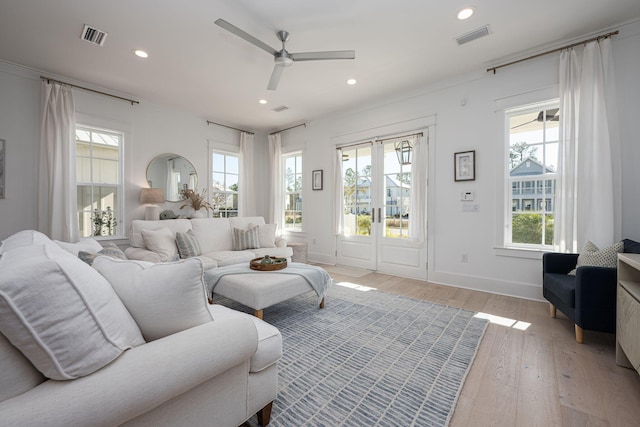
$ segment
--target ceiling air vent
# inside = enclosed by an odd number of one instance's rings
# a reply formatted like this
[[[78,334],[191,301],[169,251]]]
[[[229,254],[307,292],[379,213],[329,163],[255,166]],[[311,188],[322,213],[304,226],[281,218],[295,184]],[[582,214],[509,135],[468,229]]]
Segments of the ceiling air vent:
[[[272,110],[276,112],[281,112],[289,109],[289,108],[283,105],[278,107],[277,107]]]
[[[107,33],[101,30],[85,25],[81,35],[81,39],[100,46],[103,46],[106,39]]]
[[[482,37],[486,36],[490,34],[490,30],[488,25],[472,31],[457,38],[456,39],[458,45],[462,45]]]

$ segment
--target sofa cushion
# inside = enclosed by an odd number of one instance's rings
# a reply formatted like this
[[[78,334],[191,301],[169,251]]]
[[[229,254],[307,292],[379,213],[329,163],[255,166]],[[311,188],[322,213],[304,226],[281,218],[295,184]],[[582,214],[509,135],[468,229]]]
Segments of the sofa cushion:
[[[135,320],[147,341],[152,341],[213,320],[207,308],[208,304],[205,285],[203,281],[203,265],[201,259],[193,258],[172,263],[161,263],[157,264],[141,261],[126,261],[103,257],[97,257],[93,265],[111,284],[120,298]]]
[[[180,257],[184,259],[193,257],[201,255],[202,251],[197,237],[193,234],[192,230],[185,232],[176,232],[176,243]]]
[[[568,275],[575,275],[577,267],[586,266],[591,266],[617,268],[617,254],[622,252],[624,247],[623,242],[618,242],[603,249],[599,249],[596,245],[589,241],[588,241],[579,255],[577,260],[576,269],[570,271]]]
[[[258,232],[258,228],[254,227],[246,230],[235,228],[233,230],[233,250],[240,251],[250,249],[255,249],[260,248],[260,244]]]
[[[118,259],[127,259],[125,253],[113,243],[106,243],[102,249],[95,253],[84,251],[82,250],[78,252],[78,257],[89,265],[93,265],[92,264],[96,257],[100,255],[107,256]]]
[[[53,241],[63,249],[75,256],[78,256],[79,252],[82,251],[90,253],[96,253],[103,249],[103,246],[97,241],[93,238],[81,238],[78,242],[74,243],[70,243],[56,240]]]
[[[47,236],[42,233],[38,231],[32,230],[23,230],[12,235],[2,241],[2,245],[0,247],[0,255],[5,252],[13,249],[19,247],[31,245],[37,243],[50,244],[51,240]]]
[[[172,261],[178,254],[178,249],[177,249],[175,236],[169,228],[165,227],[155,230],[150,230],[143,229],[141,232],[147,249],[156,253],[159,255],[162,262]]]
[[[624,239],[623,241],[624,247],[624,251],[625,253],[629,253],[640,254],[640,243],[632,240],[630,239]]]
[[[282,357],[282,337],[280,332],[277,328],[258,318],[244,313],[241,313],[218,304],[209,305],[209,309],[214,317],[218,319],[226,319],[236,317],[240,315],[248,316],[253,322],[258,334],[258,346],[256,351],[252,357],[250,363],[250,372],[259,372],[267,368],[277,362]]]
[[[546,291],[552,293],[559,299],[567,304],[572,308],[575,308],[575,284],[576,279],[574,275],[561,274],[557,273],[544,273],[544,286]]]
[[[236,264],[243,263],[247,263],[256,257],[254,251],[217,251],[215,252],[207,253],[202,255],[202,256],[213,260],[217,263],[217,267],[221,267]]]
[[[21,352],[8,341],[4,335],[0,334],[0,360],[2,364],[0,371],[0,402],[23,393],[36,386],[46,380],[46,379]]]
[[[0,260],[0,331],[47,377],[58,380],[73,379],[90,374],[111,362],[127,349],[144,343],[139,329],[107,281],[87,264],[53,244],[37,244],[6,251]]]
[[[229,218],[196,218],[191,220],[194,234],[198,239],[203,254],[219,251],[231,251],[233,247],[232,230],[230,226]]]
[[[275,241],[276,235],[277,224],[264,224],[260,225],[251,223],[249,225],[249,229],[256,228],[258,229],[259,241],[259,248],[272,248],[276,247]]]

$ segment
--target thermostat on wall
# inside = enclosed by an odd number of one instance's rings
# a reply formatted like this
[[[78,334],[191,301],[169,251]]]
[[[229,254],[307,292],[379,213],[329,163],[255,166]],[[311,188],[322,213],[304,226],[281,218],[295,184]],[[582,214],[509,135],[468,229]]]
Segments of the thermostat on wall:
[[[473,201],[474,199],[474,192],[462,192],[461,195],[461,200],[464,201]]]

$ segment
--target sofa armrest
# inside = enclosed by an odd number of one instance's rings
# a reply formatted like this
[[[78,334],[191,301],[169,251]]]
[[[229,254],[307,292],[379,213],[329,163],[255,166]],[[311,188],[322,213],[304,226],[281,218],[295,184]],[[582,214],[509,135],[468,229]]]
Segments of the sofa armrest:
[[[543,254],[543,274],[547,273],[566,274],[576,267],[578,256],[578,254],[570,253],[564,253],[550,252]]]
[[[133,247],[129,247],[124,250],[126,256],[128,259],[146,261],[156,263],[160,263],[161,259],[159,255],[152,251],[142,248]]]
[[[287,246],[287,240],[281,237],[276,237],[275,239],[275,243],[276,247],[278,247],[282,248]]]
[[[119,425],[168,401],[239,364],[246,363],[248,376],[250,359],[256,351],[258,342],[256,328],[248,316],[235,316],[227,319],[221,318],[126,351],[115,361],[90,375],[72,381],[57,381],[49,380],[22,394],[0,403],[3,425],[27,426],[48,425],[79,425],[91,420],[92,425],[108,426]]]
[[[576,273],[575,306],[575,323],[579,325],[584,329],[595,330],[606,332],[615,332],[616,312],[617,268],[603,267],[582,266],[577,268]]]

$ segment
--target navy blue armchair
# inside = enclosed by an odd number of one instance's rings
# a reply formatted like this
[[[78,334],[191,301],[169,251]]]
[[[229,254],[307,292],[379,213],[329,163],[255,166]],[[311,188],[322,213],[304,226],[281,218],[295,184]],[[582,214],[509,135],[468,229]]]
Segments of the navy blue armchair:
[[[576,267],[578,254],[556,253],[544,253],[543,258],[543,295],[550,303],[550,317],[556,317],[556,308],[565,314],[575,325],[575,336],[578,343],[583,343],[584,330],[588,330],[611,333],[615,333],[616,327],[616,302],[617,268],[584,266],[577,268],[575,276],[566,274]]]

